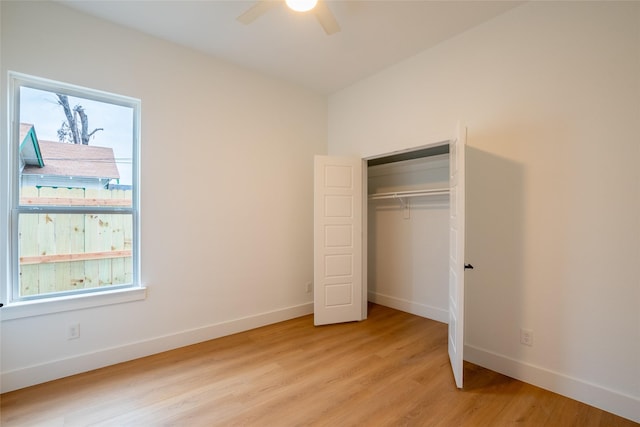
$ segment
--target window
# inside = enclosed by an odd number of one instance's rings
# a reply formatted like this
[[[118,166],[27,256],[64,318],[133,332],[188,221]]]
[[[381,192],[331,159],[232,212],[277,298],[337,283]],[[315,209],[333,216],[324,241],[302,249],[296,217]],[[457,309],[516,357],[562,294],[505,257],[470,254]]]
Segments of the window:
[[[8,188],[6,192],[10,214],[9,274],[11,285],[7,290],[9,303],[31,301],[139,287],[139,132],[140,100],[15,73],[10,73],[10,136]]]

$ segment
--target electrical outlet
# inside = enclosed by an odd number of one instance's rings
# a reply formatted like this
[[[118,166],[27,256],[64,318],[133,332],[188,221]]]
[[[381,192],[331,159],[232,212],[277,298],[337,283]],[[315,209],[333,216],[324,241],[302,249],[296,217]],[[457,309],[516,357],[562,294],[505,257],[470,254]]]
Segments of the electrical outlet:
[[[306,285],[306,293],[311,293],[313,291],[313,287],[312,282],[308,282]]]
[[[80,337],[80,326],[79,322],[74,324],[70,324],[68,327],[68,337],[67,335],[68,340],[77,339]]]
[[[525,329],[523,327],[520,331],[520,340],[521,344],[529,346],[533,346],[533,331],[529,329]]]

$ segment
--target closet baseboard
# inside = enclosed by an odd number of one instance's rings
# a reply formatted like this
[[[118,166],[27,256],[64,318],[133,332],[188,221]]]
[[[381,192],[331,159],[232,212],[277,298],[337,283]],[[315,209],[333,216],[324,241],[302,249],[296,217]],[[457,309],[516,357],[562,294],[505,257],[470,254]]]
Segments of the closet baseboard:
[[[444,323],[448,323],[449,315],[448,310],[391,296],[373,292],[368,292],[368,301],[419,316]]]

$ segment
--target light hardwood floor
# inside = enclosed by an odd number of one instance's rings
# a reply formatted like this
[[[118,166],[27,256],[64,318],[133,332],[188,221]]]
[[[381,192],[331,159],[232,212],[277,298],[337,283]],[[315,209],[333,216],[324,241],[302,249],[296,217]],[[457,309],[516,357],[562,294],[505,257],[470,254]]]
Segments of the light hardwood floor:
[[[446,325],[378,305],[370,305],[369,319],[363,322],[314,327],[311,315],[304,317],[8,393],[0,396],[1,422],[2,426],[286,426],[388,426],[404,425],[427,426],[630,426],[638,424],[572,400],[470,364],[465,364],[465,387],[462,391],[455,388],[447,357]]]

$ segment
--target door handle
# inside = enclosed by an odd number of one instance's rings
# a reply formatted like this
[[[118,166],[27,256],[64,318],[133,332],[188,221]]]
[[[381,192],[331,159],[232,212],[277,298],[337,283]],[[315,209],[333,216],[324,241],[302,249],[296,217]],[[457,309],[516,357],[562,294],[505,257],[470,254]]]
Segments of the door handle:
[[[464,269],[474,269],[473,265],[469,264],[464,264]]]

